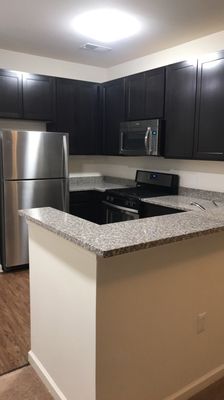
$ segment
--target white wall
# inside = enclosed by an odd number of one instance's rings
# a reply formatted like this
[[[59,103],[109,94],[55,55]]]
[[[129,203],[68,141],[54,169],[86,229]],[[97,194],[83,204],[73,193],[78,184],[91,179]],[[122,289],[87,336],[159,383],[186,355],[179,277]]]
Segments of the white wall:
[[[133,179],[135,178],[136,169],[145,169],[152,170],[175,173],[180,175],[180,185],[182,186],[200,189],[224,192],[224,162],[201,161],[181,160],[170,160],[162,158],[144,157],[119,157],[97,156],[88,157],[78,156],[71,156],[69,167],[71,173],[75,173],[98,172],[102,174],[107,175]]]
[[[0,68],[4,68],[14,70],[30,73],[42,74],[47,75],[60,77],[67,78],[84,80],[98,82],[102,82],[107,80],[107,72],[105,68],[102,68],[86,65],[59,60],[22,53],[15,52],[6,50],[0,49]]]
[[[224,31],[222,31],[214,34],[203,37],[199,39],[195,40],[155,53],[114,66],[108,69],[108,80],[114,79],[136,73],[170,64],[188,59],[196,58],[201,55],[218,51],[219,50],[224,49]]]
[[[49,389],[53,390],[53,399],[68,400],[78,399],[95,400],[96,338],[95,320],[96,316],[96,255],[92,253],[32,223],[29,223],[30,276],[31,310],[31,350],[29,354],[29,361],[40,375]]]

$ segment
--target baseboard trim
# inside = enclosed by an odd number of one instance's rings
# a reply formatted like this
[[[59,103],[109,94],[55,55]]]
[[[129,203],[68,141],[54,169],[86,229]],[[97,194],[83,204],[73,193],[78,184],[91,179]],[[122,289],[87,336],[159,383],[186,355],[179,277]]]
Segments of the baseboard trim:
[[[218,380],[224,377],[224,364],[209,372],[203,376],[189,384],[179,391],[163,399],[164,400],[187,400],[191,397],[207,387]]]
[[[29,362],[36,372],[55,400],[67,400],[67,399],[58,387],[52,378],[48,373],[42,364],[32,351],[31,350],[28,354],[28,358]]]
[[[164,398],[163,400],[189,400],[189,398],[196,394],[218,380],[224,377],[224,364],[223,364],[196,380],[191,383],[175,393],[169,396]],[[48,373],[42,364],[31,350],[28,355],[29,362],[36,372],[49,391],[52,395],[55,400],[67,400],[67,399],[58,387],[54,381]]]

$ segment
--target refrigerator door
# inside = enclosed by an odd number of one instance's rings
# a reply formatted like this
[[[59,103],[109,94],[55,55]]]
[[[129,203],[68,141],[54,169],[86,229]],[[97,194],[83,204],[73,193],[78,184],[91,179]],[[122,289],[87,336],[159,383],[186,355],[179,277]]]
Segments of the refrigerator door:
[[[68,178],[68,134],[64,133],[30,131],[5,130],[0,131],[2,162],[2,178],[8,180],[44,179],[57,178]]]
[[[24,218],[18,215],[18,210],[21,209],[45,207],[47,206],[56,208],[64,211],[68,211],[68,198],[69,194],[68,187],[68,179],[52,179],[52,180],[18,181],[5,181],[3,184],[3,194],[4,210],[2,210],[1,239],[1,262],[4,270],[15,266],[19,266],[28,263],[28,232],[27,225]]]

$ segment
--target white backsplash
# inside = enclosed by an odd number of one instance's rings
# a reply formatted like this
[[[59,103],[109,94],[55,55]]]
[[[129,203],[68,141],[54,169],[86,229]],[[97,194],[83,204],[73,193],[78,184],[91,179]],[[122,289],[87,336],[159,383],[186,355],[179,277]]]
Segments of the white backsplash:
[[[69,161],[69,167],[70,173],[75,174],[85,173],[86,174],[93,173],[130,179],[134,179],[135,175],[136,169],[154,170],[164,172],[175,173],[180,176],[180,185],[186,187],[205,190],[224,192],[224,162],[221,161],[217,162],[193,160],[174,160],[161,158],[139,157],[122,157],[100,156],[70,156]]]
[[[23,130],[46,131],[46,122],[40,121],[21,120],[17,119],[0,119],[0,129],[16,129]]]

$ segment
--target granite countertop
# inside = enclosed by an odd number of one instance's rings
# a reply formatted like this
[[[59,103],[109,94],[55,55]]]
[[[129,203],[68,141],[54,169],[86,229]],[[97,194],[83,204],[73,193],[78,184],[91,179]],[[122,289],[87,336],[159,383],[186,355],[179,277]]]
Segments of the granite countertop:
[[[102,182],[98,183],[90,183],[86,184],[84,183],[79,185],[72,183],[69,184],[69,191],[72,192],[83,191],[94,190],[103,192],[110,189],[114,189],[128,187],[129,185],[122,184],[109,182]]]
[[[193,204],[191,204],[196,202],[206,209],[206,211],[214,208],[218,210],[220,207],[224,206],[224,198],[221,202],[221,200],[216,200],[214,205],[213,200],[208,200],[196,197],[178,195],[174,195],[172,196],[165,196],[149,198],[142,199],[142,201],[152,204],[164,206],[186,211],[200,211],[200,210],[197,206]]]
[[[27,220],[33,222],[50,231],[102,257],[108,257],[161,245],[220,231],[224,231],[224,206],[216,207],[210,200],[206,200],[191,198],[184,196],[168,196],[160,198],[146,199],[145,201],[190,211],[186,212],[122,222],[104,225],[98,225],[52,208],[43,208],[26,210],[20,211],[20,215],[25,216]],[[192,212],[190,204],[192,200],[200,203],[208,208],[206,211],[196,210]]]
[[[127,179],[118,178],[106,176],[88,176],[86,177],[71,177],[69,180],[69,191],[72,192],[82,191],[95,190],[103,192],[110,189],[124,188],[130,186],[135,186],[135,181],[134,181]]]

